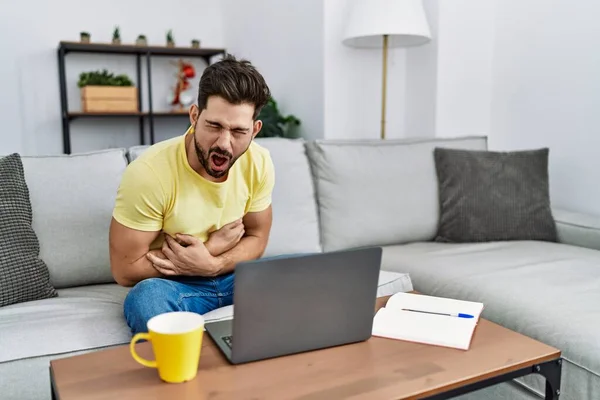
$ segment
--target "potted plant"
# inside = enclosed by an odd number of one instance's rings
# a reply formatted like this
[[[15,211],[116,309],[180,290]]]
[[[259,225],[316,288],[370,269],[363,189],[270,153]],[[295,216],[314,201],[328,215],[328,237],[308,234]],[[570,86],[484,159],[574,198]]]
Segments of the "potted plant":
[[[166,36],[166,43],[167,47],[174,47],[175,45],[175,43],[172,31],[171,29],[167,31]]]
[[[277,103],[274,98],[271,97],[268,102],[263,108],[258,117],[262,121],[263,125],[262,128],[257,137],[272,137],[295,138],[299,137],[298,136],[296,127],[301,123],[299,119],[293,115],[282,116]]]
[[[84,112],[134,112],[138,110],[138,102],[137,89],[133,84],[132,80],[125,74],[116,75],[105,70],[99,71],[83,72],[79,75],[78,86],[81,90],[82,107]]]
[[[137,37],[136,41],[136,45],[142,46],[146,46],[147,44],[147,40],[145,35],[141,35],[141,34]]]
[[[196,39],[193,39],[191,42],[191,47],[194,48],[199,48],[200,46],[200,40]]]
[[[80,33],[80,41],[83,43],[89,43],[90,41],[90,39],[91,35],[87,32],[83,31],[81,32]]]
[[[113,33],[112,39],[112,43],[115,44],[119,44],[121,43],[120,30],[118,26],[115,26]]]

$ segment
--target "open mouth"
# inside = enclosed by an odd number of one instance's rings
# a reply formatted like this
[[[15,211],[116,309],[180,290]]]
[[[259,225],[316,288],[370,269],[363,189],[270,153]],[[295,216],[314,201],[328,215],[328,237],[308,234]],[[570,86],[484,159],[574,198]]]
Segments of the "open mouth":
[[[229,159],[228,157],[216,154],[212,154],[210,158],[212,165],[213,163],[212,168],[216,170],[220,171],[225,169],[228,163]]]

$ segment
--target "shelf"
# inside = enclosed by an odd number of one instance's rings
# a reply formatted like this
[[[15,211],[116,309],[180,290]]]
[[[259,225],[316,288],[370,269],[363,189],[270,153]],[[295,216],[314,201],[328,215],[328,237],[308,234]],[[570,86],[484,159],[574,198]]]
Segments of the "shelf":
[[[176,111],[172,112],[166,111],[156,111],[158,112],[154,112],[151,114],[155,117],[161,117],[180,116],[189,116],[189,111]]]
[[[147,117],[151,114],[147,112],[70,112],[67,117],[72,120],[78,118],[96,118],[111,117],[109,118],[118,117]],[[190,114],[186,111],[177,111],[173,112],[165,111],[159,111],[151,113],[153,117],[164,117],[183,116],[187,116]]]
[[[225,53],[225,49],[211,48],[175,47],[157,46],[150,46],[152,45],[143,46],[132,44],[125,44],[117,45],[105,43],[91,43],[71,42],[61,41],[58,48],[66,53],[72,52],[85,53],[123,54],[142,55],[147,55],[191,57],[198,57],[207,59],[216,55]]]
[[[104,112],[83,112],[79,111],[69,112],[69,103],[67,93],[66,62],[68,53],[95,54],[133,55],[135,60],[137,86],[141,89],[138,93],[138,108],[142,106],[142,60],[146,66],[146,79],[147,85],[143,93],[147,93],[149,104],[153,104],[152,81],[152,66],[151,59],[155,56],[163,56],[192,58],[194,57],[203,59],[207,64],[211,64],[211,58],[220,54],[227,54],[225,49],[215,48],[172,47],[147,45],[100,43],[87,43],[68,41],[60,41],[57,49],[61,110],[63,145],[64,154],[71,154],[71,136],[70,123],[75,119],[112,118],[136,118],[139,124],[140,145],[146,144],[145,126],[148,125],[149,131],[149,144],[155,144],[154,125],[155,118],[181,117],[190,115],[187,110],[177,111],[170,111],[166,110],[156,111]]]

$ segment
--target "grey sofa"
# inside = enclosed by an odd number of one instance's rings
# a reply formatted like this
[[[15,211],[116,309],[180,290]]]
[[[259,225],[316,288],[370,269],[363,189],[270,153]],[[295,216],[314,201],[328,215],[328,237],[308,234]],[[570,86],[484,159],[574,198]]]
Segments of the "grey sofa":
[[[561,349],[564,354],[562,399],[600,399],[600,323],[600,233],[600,219],[554,209],[561,243],[523,242],[503,242],[472,244],[445,244],[433,242],[438,222],[438,195],[432,150],[437,146],[476,149],[487,149],[486,137],[465,137],[451,139],[390,140],[386,141],[327,141],[305,142],[300,140],[262,139],[257,140],[270,150],[276,167],[276,185],[273,197],[274,220],[271,237],[265,256],[331,250],[372,245],[384,247],[382,271],[409,273],[415,289],[428,294],[485,302],[484,317]],[[115,284],[110,274],[107,232],[116,191],[123,168],[146,148],[137,146],[130,149],[117,149],[65,156],[24,157],[23,161],[34,214],[34,228],[40,241],[41,257],[50,269],[51,281],[60,294],[58,298],[12,305],[0,309],[0,399],[50,399],[48,364],[50,360],[128,343],[130,334],[123,318],[122,305],[128,289]],[[538,398],[541,380],[529,378],[477,392],[468,398],[520,399]],[[410,283],[395,290],[411,290]]]

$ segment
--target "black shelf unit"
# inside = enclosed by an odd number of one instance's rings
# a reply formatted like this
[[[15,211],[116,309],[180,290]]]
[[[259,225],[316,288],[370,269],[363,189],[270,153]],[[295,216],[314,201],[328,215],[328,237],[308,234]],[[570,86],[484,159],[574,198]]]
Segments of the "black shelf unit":
[[[149,124],[149,130],[150,144],[154,144],[154,117],[184,116],[188,113],[172,112],[153,112],[152,105],[151,56],[202,58],[209,64],[212,57],[226,52],[225,49],[211,48],[173,47],[103,44],[99,43],[86,43],[61,41],[58,48],[58,65],[60,92],[63,145],[64,154],[71,154],[70,121],[79,118],[122,118],[127,117],[139,119],[140,135],[140,144],[145,145],[144,121],[147,117]],[[138,95],[138,112],[128,112],[124,113],[114,112],[99,112],[95,113],[75,112],[69,112],[67,95],[65,62],[67,53],[87,53],[125,55],[133,55],[136,59],[136,68]],[[147,73],[147,84],[149,109],[145,112],[142,108],[142,85],[141,79],[142,57],[145,58]]]

